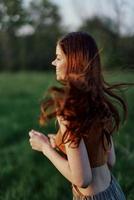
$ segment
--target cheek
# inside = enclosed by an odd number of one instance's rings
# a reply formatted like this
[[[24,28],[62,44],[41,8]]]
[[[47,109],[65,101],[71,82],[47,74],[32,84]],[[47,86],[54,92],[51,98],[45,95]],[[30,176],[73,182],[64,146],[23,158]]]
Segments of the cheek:
[[[62,70],[63,68],[63,71],[66,67],[66,66],[65,62],[57,62],[57,67],[58,67]]]
[[[66,64],[64,63],[62,63],[61,68],[61,72],[62,70],[63,74],[65,74],[67,70]]]

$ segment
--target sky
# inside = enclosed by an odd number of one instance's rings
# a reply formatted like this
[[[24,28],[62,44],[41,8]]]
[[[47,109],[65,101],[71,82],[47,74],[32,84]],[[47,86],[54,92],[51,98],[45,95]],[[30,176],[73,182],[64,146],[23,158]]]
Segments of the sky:
[[[62,24],[66,26],[67,26],[70,31],[75,31],[80,25],[84,19],[88,17],[92,17],[94,15],[105,16],[115,20],[120,19],[121,29],[122,34],[124,34],[128,33],[133,34],[134,32],[134,1],[132,0],[50,0],[51,2],[56,4],[59,8],[59,12],[62,18]],[[30,1],[31,0],[29,0],[24,0],[24,1],[27,6]],[[117,16],[117,13],[121,14]],[[114,4],[112,3],[117,2]]]

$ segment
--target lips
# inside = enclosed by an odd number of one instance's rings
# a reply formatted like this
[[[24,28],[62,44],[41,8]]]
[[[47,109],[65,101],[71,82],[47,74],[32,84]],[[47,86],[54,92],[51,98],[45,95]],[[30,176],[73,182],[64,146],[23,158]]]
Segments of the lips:
[[[56,73],[59,73],[59,70],[56,69]]]

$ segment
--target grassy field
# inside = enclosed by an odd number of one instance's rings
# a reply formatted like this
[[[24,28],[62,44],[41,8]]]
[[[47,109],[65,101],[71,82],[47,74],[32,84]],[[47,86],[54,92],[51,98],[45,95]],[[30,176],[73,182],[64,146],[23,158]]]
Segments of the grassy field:
[[[0,74],[0,148],[0,200],[30,200],[28,199],[37,200],[72,200],[71,188],[70,184],[55,168],[47,158],[40,153],[31,150],[28,134],[29,130],[34,129],[44,132],[45,134],[55,131],[54,127],[54,123],[50,124],[46,128],[41,128],[38,124],[38,118],[40,110],[40,101],[48,87],[56,83],[52,74],[38,73],[39,74],[28,72],[30,73],[20,73],[12,74],[4,73]],[[134,89],[131,88],[125,92],[129,106],[129,117],[127,123],[120,129],[119,133],[115,135],[114,139],[115,143],[117,158],[116,166],[114,167],[113,172],[120,183],[126,195],[128,200],[134,200],[134,157],[134,139],[133,135],[134,113]],[[133,73],[127,73],[115,72],[110,75],[107,75],[107,79],[111,81],[133,81],[134,75]]]

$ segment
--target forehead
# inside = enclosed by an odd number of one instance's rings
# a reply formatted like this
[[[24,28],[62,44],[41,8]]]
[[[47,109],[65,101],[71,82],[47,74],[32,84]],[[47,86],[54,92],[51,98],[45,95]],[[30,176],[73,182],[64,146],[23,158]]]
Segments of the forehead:
[[[57,44],[56,49],[56,55],[59,55],[64,56],[64,53],[59,44]]]

